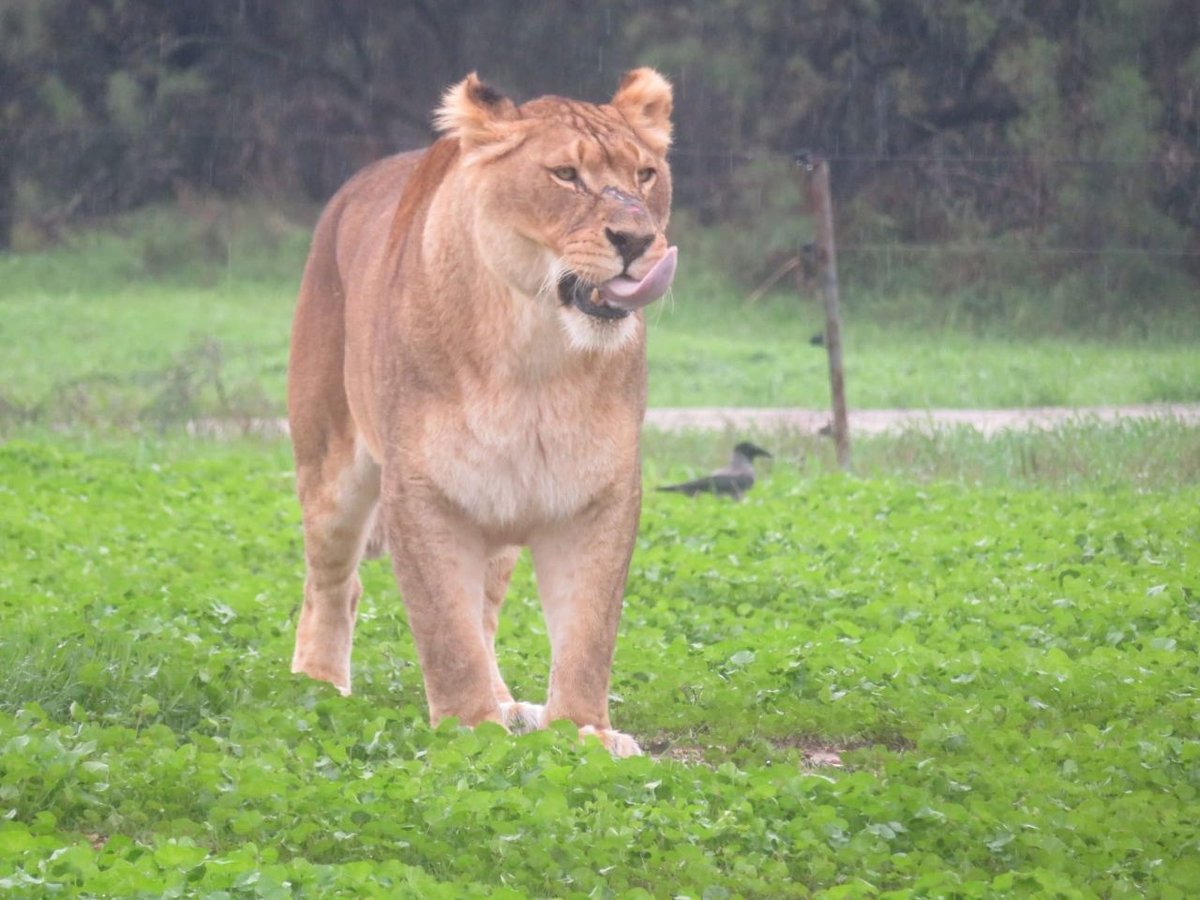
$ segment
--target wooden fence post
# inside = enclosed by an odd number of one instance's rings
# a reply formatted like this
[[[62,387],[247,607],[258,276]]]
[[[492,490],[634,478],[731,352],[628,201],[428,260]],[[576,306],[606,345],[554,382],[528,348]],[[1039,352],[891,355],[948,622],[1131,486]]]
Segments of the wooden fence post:
[[[850,442],[845,397],[840,328],[839,293],[828,160],[800,151],[794,159],[806,176],[810,207],[817,229],[817,259],[826,317],[824,342],[827,349],[833,414],[832,429],[838,465],[844,472],[851,469]]]

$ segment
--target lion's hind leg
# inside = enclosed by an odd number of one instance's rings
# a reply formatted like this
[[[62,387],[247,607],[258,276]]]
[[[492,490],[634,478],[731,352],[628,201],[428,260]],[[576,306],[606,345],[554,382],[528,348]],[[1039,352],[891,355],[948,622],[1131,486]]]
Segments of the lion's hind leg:
[[[344,696],[351,693],[350,659],[357,606],[362,589],[357,569],[367,540],[367,533],[379,495],[379,468],[358,442],[331,445],[321,461],[298,466],[298,486],[303,511],[307,573],[291,671],[332,683]]]

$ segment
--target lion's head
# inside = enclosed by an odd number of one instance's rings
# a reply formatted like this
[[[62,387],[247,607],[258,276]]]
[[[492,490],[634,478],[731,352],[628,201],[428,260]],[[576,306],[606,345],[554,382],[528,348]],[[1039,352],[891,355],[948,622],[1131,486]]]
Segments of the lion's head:
[[[641,68],[627,73],[610,104],[596,105],[548,95],[518,106],[472,75],[448,90],[436,117],[437,126],[448,138],[457,139],[470,188],[473,235],[494,274],[525,296],[551,298],[560,305],[568,332],[591,346],[595,332],[632,333],[626,322],[633,312],[665,294],[674,275],[676,252],[665,238],[671,197],[671,178],[666,156],[671,139],[671,86],[653,69]]]

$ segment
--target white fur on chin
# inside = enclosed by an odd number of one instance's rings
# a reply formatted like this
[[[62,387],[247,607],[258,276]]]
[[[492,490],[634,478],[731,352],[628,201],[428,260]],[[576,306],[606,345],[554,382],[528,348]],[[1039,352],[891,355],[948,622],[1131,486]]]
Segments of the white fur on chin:
[[[635,340],[640,330],[640,317],[632,314],[620,319],[611,320],[601,319],[588,315],[571,306],[562,306],[559,320],[573,349],[584,352],[616,352]]]
[[[590,316],[569,305],[563,305],[558,296],[558,284],[570,268],[560,259],[548,253],[546,273],[537,294],[558,308],[559,322],[572,349],[581,352],[617,352],[637,337],[640,329],[640,317],[632,314],[621,319],[606,320]]]

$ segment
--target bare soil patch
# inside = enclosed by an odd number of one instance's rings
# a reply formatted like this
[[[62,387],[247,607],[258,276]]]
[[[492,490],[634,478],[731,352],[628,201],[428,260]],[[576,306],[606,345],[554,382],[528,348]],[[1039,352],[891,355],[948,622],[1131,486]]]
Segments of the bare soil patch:
[[[768,740],[772,746],[780,750],[797,750],[802,756],[801,764],[805,769],[842,768],[846,765],[843,760],[844,754],[867,747],[882,746],[894,752],[901,752],[913,749],[914,744],[902,738],[896,738],[884,741],[870,740],[834,741],[812,735],[794,735]],[[667,737],[657,737],[644,742],[645,751],[654,759],[675,761],[690,765],[704,765],[705,747],[696,744],[676,742]]]

